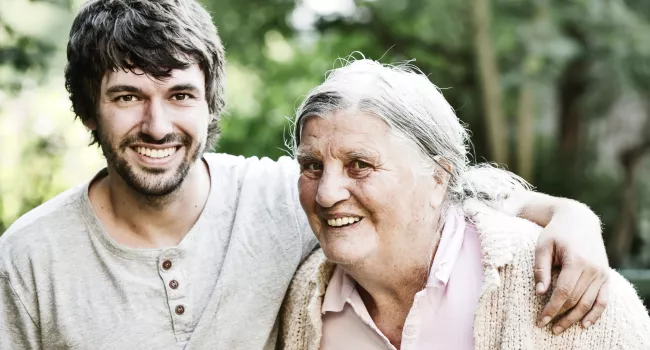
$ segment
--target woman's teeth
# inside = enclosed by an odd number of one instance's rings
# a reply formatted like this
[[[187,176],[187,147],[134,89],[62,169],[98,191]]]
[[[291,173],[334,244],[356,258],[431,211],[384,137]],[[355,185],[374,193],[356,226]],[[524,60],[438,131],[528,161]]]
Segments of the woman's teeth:
[[[342,218],[333,219],[329,219],[328,218],[327,223],[329,226],[338,227],[354,223],[359,221],[362,219],[359,217],[344,217]]]
[[[152,149],[144,147],[136,147],[135,149],[137,153],[152,158],[162,158],[167,157],[175,153],[176,151],[176,147],[174,147],[163,149]]]

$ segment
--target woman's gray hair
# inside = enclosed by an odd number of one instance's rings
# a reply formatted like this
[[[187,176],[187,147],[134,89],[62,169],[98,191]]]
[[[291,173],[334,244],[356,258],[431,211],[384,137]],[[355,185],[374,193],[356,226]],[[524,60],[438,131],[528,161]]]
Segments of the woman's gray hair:
[[[475,198],[485,201],[497,201],[508,197],[513,191],[529,189],[530,185],[517,175],[487,163],[475,165],[470,164],[469,152],[471,144],[468,132],[440,91],[418,68],[410,64],[386,65],[367,59],[360,59],[349,62],[344,66],[330,71],[323,83],[310,91],[298,109],[293,127],[292,146],[295,155],[301,140],[301,131],[306,119],[313,116],[325,117],[339,111],[363,112],[379,117],[401,138],[410,143],[421,156],[424,168],[434,173],[441,169],[447,171],[440,163],[450,164],[447,199],[450,203],[459,205],[469,198]]]

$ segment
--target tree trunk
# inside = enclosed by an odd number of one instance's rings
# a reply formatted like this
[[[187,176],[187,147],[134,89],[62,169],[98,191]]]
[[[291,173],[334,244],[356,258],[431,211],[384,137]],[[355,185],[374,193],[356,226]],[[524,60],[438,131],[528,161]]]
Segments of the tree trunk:
[[[620,267],[624,260],[631,250],[631,245],[635,234],[637,201],[636,192],[636,171],[645,154],[650,151],[650,139],[623,152],[619,158],[624,170],[624,178],[620,208],[619,221],[616,228],[614,236],[609,239],[607,247],[607,251],[610,262],[613,267]]]
[[[588,60],[584,57],[578,57],[569,63],[565,69],[562,80],[559,85],[559,99],[560,111],[559,115],[560,119],[559,123],[560,131],[560,150],[565,157],[569,160],[575,160],[578,156],[581,137],[581,102],[588,86],[587,78]]]
[[[563,29],[566,35],[572,39],[581,46],[582,53],[571,60],[565,67],[558,84],[559,120],[558,124],[560,137],[559,144],[560,155],[566,162],[566,164],[577,164],[581,141],[582,108],[581,104],[584,96],[589,86],[588,74],[591,62],[589,57],[584,53],[589,51],[589,43],[579,27],[573,24],[566,24]]]
[[[490,32],[491,28],[491,13],[489,7],[489,0],[474,0],[473,12],[474,26],[474,42],[477,55],[477,63],[480,76],[484,110],[488,134],[488,143],[490,147],[491,158],[498,163],[503,164],[507,163],[508,159],[508,153],[507,126],[504,115],[503,108],[502,92],[499,71],[497,65],[497,61]]]
[[[520,91],[517,113],[517,135],[518,139],[517,148],[517,173],[526,180],[532,181],[535,157],[534,152],[535,139],[534,122],[534,94],[533,87],[531,82],[523,82]]]

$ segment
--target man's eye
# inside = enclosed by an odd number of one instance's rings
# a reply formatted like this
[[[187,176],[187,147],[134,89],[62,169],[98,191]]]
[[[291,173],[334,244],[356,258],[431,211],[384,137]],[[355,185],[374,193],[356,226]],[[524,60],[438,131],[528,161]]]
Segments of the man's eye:
[[[121,95],[116,98],[116,101],[123,102],[131,102],[136,100],[136,96],[132,95]]]
[[[368,168],[371,166],[367,163],[359,160],[356,160],[352,162],[352,168],[356,170],[359,170]]]
[[[173,100],[182,101],[186,100],[192,97],[192,96],[186,93],[180,93],[178,94],[174,94],[172,97]]]

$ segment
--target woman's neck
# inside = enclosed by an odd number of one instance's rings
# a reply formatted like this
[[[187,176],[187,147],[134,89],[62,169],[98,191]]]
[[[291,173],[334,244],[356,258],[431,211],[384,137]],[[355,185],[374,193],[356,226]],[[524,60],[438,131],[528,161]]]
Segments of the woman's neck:
[[[355,278],[357,282],[357,289],[364,304],[375,324],[396,348],[400,349],[403,326],[412,306],[415,294],[425,288],[428,277],[428,269],[425,262],[421,267],[401,275],[405,277],[400,278],[392,273],[388,273],[384,274],[383,279],[378,280],[360,277],[359,279]]]
[[[431,246],[431,240],[429,240],[429,249],[416,248],[408,255],[403,254],[392,259],[381,259],[385,262],[380,264],[366,263],[356,266],[341,266],[357,283],[357,290],[375,324],[394,346],[399,349],[403,326],[412,306],[415,295],[426,287],[431,264],[440,239],[440,233],[437,229]],[[428,245],[420,245],[421,248]]]

